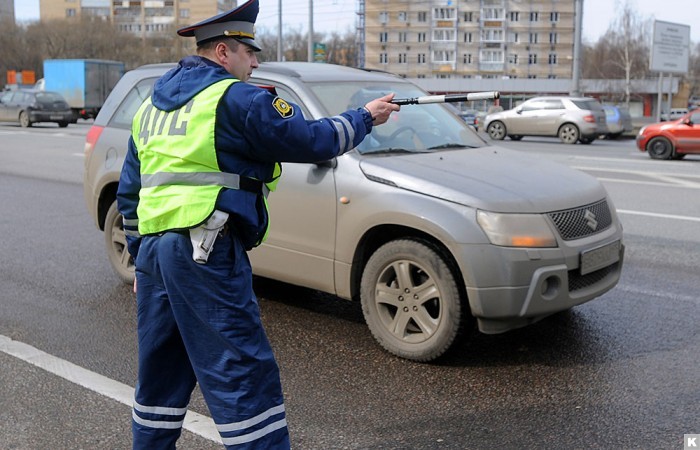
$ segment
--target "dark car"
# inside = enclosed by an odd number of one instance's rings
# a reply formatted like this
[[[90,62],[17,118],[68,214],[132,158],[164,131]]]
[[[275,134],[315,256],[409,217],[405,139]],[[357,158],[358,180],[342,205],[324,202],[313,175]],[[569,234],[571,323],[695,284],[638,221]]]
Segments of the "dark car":
[[[681,159],[687,154],[700,154],[700,109],[696,109],[676,120],[648,125],[640,129],[636,139],[637,148],[641,151],[646,151],[652,159]]]
[[[31,127],[33,123],[42,122],[52,122],[56,123],[61,127],[67,127],[73,120],[72,112],[66,100],[58,93],[49,91],[31,90],[18,90],[5,92],[0,95],[0,121],[18,122],[23,127]]]

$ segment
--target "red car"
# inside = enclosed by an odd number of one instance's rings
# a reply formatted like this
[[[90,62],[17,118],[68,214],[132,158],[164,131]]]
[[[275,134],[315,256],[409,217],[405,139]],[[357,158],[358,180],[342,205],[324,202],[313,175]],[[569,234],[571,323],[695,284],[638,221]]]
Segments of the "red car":
[[[651,159],[681,159],[687,154],[700,154],[700,109],[696,109],[673,121],[651,124],[640,129],[636,139],[637,148],[641,151],[647,151]]]

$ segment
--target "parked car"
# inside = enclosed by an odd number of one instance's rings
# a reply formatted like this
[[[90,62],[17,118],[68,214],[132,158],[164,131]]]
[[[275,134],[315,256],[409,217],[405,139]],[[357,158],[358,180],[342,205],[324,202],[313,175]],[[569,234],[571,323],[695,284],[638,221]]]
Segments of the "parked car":
[[[461,111],[460,110],[459,115],[467,124],[471,126],[476,130],[478,130],[479,123],[478,120],[479,111],[472,109],[467,110]]]
[[[282,180],[269,199],[272,228],[267,242],[249,253],[255,275],[330,293],[345,299],[360,301],[367,324],[377,341],[390,353],[413,360],[429,361],[444,355],[475,322],[484,333],[499,333],[518,328],[596,298],[617,284],[623,265],[622,229],[608,194],[598,179],[563,165],[489,145],[444,104],[404,106],[385,124],[376,128],[357,148],[335,159],[314,164],[284,163]],[[154,81],[172,65],[150,65],[128,72],[115,87],[86,137],[84,191],[89,211],[99,229],[103,229],[110,262],[125,282],[133,279],[133,263],[127,253],[121,218],[116,207],[115,192],[135,110],[149,94]],[[250,82],[273,87],[278,95],[297,104],[307,118],[328,117],[392,91],[401,99],[427,95],[410,81],[393,75],[326,64],[289,62],[263,64],[254,72]]]
[[[606,137],[609,139],[618,139],[622,134],[631,132],[633,130],[633,126],[630,113],[627,108],[619,106],[607,105],[602,105],[606,115],[607,132]]]
[[[49,91],[27,90],[4,91],[0,96],[0,121],[17,122],[23,127],[31,127],[33,123],[42,122],[55,122],[61,127],[67,127],[72,120],[72,113],[70,108],[65,100],[60,94]]]
[[[636,139],[637,148],[641,151],[646,151],[652,159],[666,160],[671,159],[681,159],[687,154],[700,154],[700,109],[696,109],[676,120],[647,125],[640,129]]]
[[[536,97],[530,99],[513,109],[491,114],[486,117],[484,126],[491,139],[502,140],[507,136],[513,140],[520,140],[524,136],[553,136],[568,144],[579,142],[583,144],[590,144],[598,137],[607,133],[606,120],[605,114],[600,103],[595,98],[581,97]]]
[[[678,119],[687,114],[690,111],[686,108],[672,108],[668,111],[663,111],[660,115],[660,119],[663,123],[663,121],[673,121]]]

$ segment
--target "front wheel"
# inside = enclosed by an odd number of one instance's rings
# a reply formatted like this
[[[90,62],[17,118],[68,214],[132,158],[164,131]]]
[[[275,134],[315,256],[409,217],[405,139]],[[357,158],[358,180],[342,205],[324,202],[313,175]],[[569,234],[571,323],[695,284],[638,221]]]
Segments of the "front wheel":
[[[572,124],[568,123],[561,126],[558,132],[558,136],[561,141],[566,144],[575,144],[579,139],[580,133],[578,128]]]
[[[437,248],[425,241],[402,239],[388,242],[377,250],[370,258],[363,272],[361,283],[361,300],[364,317],[372,334],[382,347],[391,353],[410,360],[425,362],[433,360],[443,355],[453,345],[470,315],[467,311],[466,300],[462,298],[455,274],[445,258]]]
[[[491,122],[487,128],[487,132],[491,139],[496,140],[503,140],[507,134],[505,125],[499,121]]]
[[[663,137],[655,137],[650,140],[646,148],[649,155],[652,159],[667,160],[672,158],[673,154],[673,147],[671,143],[667,138]]]
[[[126,237],[123,228],[123,216],[118,212],[116,200],[114,201],[108,211],[105,220],[104,230],[105,242],[108,255],[109,261],[113,269],[122,281],[129,284],[133,283],[135,272],[133,259],[129,253],[127,247]]]

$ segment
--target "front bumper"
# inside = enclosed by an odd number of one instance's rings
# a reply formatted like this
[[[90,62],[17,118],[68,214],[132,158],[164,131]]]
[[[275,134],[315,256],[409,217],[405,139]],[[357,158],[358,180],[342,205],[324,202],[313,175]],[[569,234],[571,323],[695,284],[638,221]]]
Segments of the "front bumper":
[[[573,245],[550,249],[521,249],[490,246],[480,253],[478,266],[471,274],[474,285],[466,287],[470,308],[477,320],[480,331],[489,334],[501,333],[533,323],[552,314],[569,309],[598,297],[613,288],[620,279],[624,256],[624,246],[621,241],[621,230],[613,228],[604,233],[582,241],[577,247]],[[612,243],[620,239],[619,260],[592,272],[580,274],[581,251]],[[499,259],[500,264],[491,264]],[[501,270],[492,270],[497,266]]]

